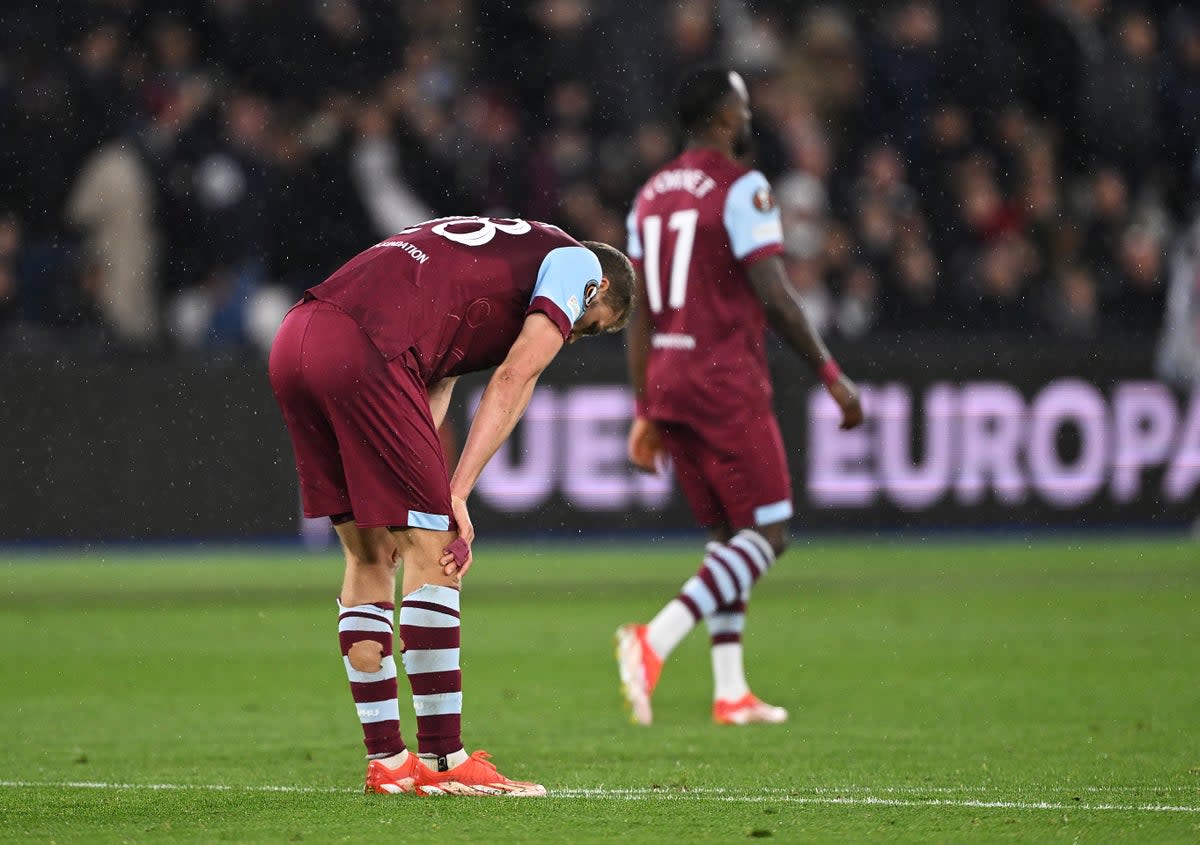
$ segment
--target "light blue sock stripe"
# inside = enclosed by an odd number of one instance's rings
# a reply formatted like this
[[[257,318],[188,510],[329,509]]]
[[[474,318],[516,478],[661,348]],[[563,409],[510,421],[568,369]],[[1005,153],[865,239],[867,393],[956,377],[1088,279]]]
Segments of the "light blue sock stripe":
[[[397,678],[397,667],[393,654],[382,658],[380,671],[372,672],[360,671],[354,668],[348,656],[344,656],[343,658],[349,681],[353,683],[371,683]]]
[[[399,719],[398,702],[397,698],[391,700],[372,702],[361,702],[356,704],[357,712],[361,723],[366,724],[387,721],[394,721]]]
[[[717,557],[729,563],[724,556],[715,551],[710,559],[706,559],[705,566],[713,576],[719,590],[722,603],[731,603],[735,601],[740,592],[740,585],[734,583],[725,568],[712,558]]]
[[[723,548],[713,554],[727,564],[734,574],[737,580],[737,586],[734,598],[729,598],[725,600],[731,602],[738,596],[750,589],[754,582],[753,574],[741,556],[727,548]]]
[[[352,631],[382,633],[392,633],[394,629],[393,623],[389,621],[386,622],[378,619],[369,619],[361,617],[350,616],[339,619],[338,629],[339,633]]]
[[[410,675],[459,670],[460,652],[459,648],[442,649],[408,650],[401,656],[407,673]]]
[[[412,626],[430,628],[455,628],[460,626],[459,618],[448,613],[443,613],[423,608],[418,608],[402,605],[399,620],[401,626]]]
[[[745,619],[745,613],[715,613],[706,618],[706,622],[710,634],[739,634],[744,631]]]
[[[413,699],[415,715],[419,717],[427,716],[461,714],[462,710],[462,692],[451,692],[423,695],[414,695]]]
[[[418,601],[440,605],[454,611],[460,611],[460,592],[454,588],[436,585],[425,584],[403,597],[401,601]]]
[[[684,585],[682,593],[690,598],[696,605],[703,617],[709,616],[717,607],[717,601],[708,588],[697,576],[692,576]]]

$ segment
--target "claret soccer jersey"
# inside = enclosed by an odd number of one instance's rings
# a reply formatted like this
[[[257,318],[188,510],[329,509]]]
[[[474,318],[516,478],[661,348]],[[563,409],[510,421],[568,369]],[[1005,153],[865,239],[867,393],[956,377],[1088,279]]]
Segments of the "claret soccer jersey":
[[[354,318],[386,360],[409,353],[422,380],[428,385],[444,377],[490,368],[504,360],[529,313],[540,312],[551,318],[565,338],[598,289],[603,272],[594,254],[555,226],[534,221],[452,216],[415,225],[363,251],[305,296],[333,304]]]
[[[764,348],[765,314],[745,271],[756,260],[783,252],[781,221],[767,181],[761,173],[743,167],[712,149],[694,149],[683,153],[652,176],[638,193],[628,220],[628,252],[646,281],[646,302],[652,329],[646,377],[646,406],[643,410],[651,419],[702,424],[719,420],[744,419],[770,413],[772,395]]]

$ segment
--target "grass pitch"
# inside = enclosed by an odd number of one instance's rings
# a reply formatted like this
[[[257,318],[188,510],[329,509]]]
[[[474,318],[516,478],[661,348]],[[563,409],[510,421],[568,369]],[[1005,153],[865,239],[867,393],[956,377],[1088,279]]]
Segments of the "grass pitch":
[[[747,663],[756,692],[793,713],[785,727],[718,728],[710,723],[708,649],[699,630],[671,657],[656,697],[656,725],[630,726],[619,706],[611,637],[617,623],[649,617],[699,564],[699,546],[490,546],[483,540],[464,595],[463,659],[468,747],[489,749],[504,773],[545,783],[553,795],[545,800],[421,799],[361,795],[362,740],[336,650],[334,597],[341,577],[338,555],[280,552],[0,555],[0,842],[276,842],[703,843],[768,838],[781,842],[1198,842],[1200,832],[1200,547],[1180,541],[995,544],[797,544],[754,594],[747,637]],[[403,728],[415,734],[401,680]]]

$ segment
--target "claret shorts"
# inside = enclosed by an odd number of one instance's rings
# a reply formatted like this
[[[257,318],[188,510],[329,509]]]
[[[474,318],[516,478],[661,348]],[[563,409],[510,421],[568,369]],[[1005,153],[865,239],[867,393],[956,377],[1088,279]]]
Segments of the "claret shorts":
[[[735,530],[789,520],[793,513],[791,483],[780,431],[773,414],[767,413],[734,425],[727,423],[705,426],[675,422],[655,421],[665,449],[671,458],[678,483],[698,523],[705,527],[727,526]]]
[[[430,411],[427,390],[407,354],[388,361],[379,352],[353,318],[332,304],[310,299],[294,307],[285,318],[272,347],[269,365],[270,381],[291,438],[300,484],[304,514],[309,517],[340,517],[350,513],[359,527],[415,527],[442,530],[455,529],[450,503],[449,480],[440,440]]]

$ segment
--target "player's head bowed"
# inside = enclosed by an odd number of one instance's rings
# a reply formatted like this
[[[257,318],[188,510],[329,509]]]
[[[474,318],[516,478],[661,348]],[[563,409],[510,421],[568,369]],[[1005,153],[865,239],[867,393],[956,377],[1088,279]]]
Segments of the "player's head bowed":
[[[603,329],[608,332],[620,331],[628,322],[633,310],[635,293],[635,273],[632,265],[624,253],[605,243],[593,241],[582,241],[581,244],[595,254],[600,263],[603,275],[608,282],[607,288],[604,288],[593,304],[602,303],[610,307],[615,319]]]

